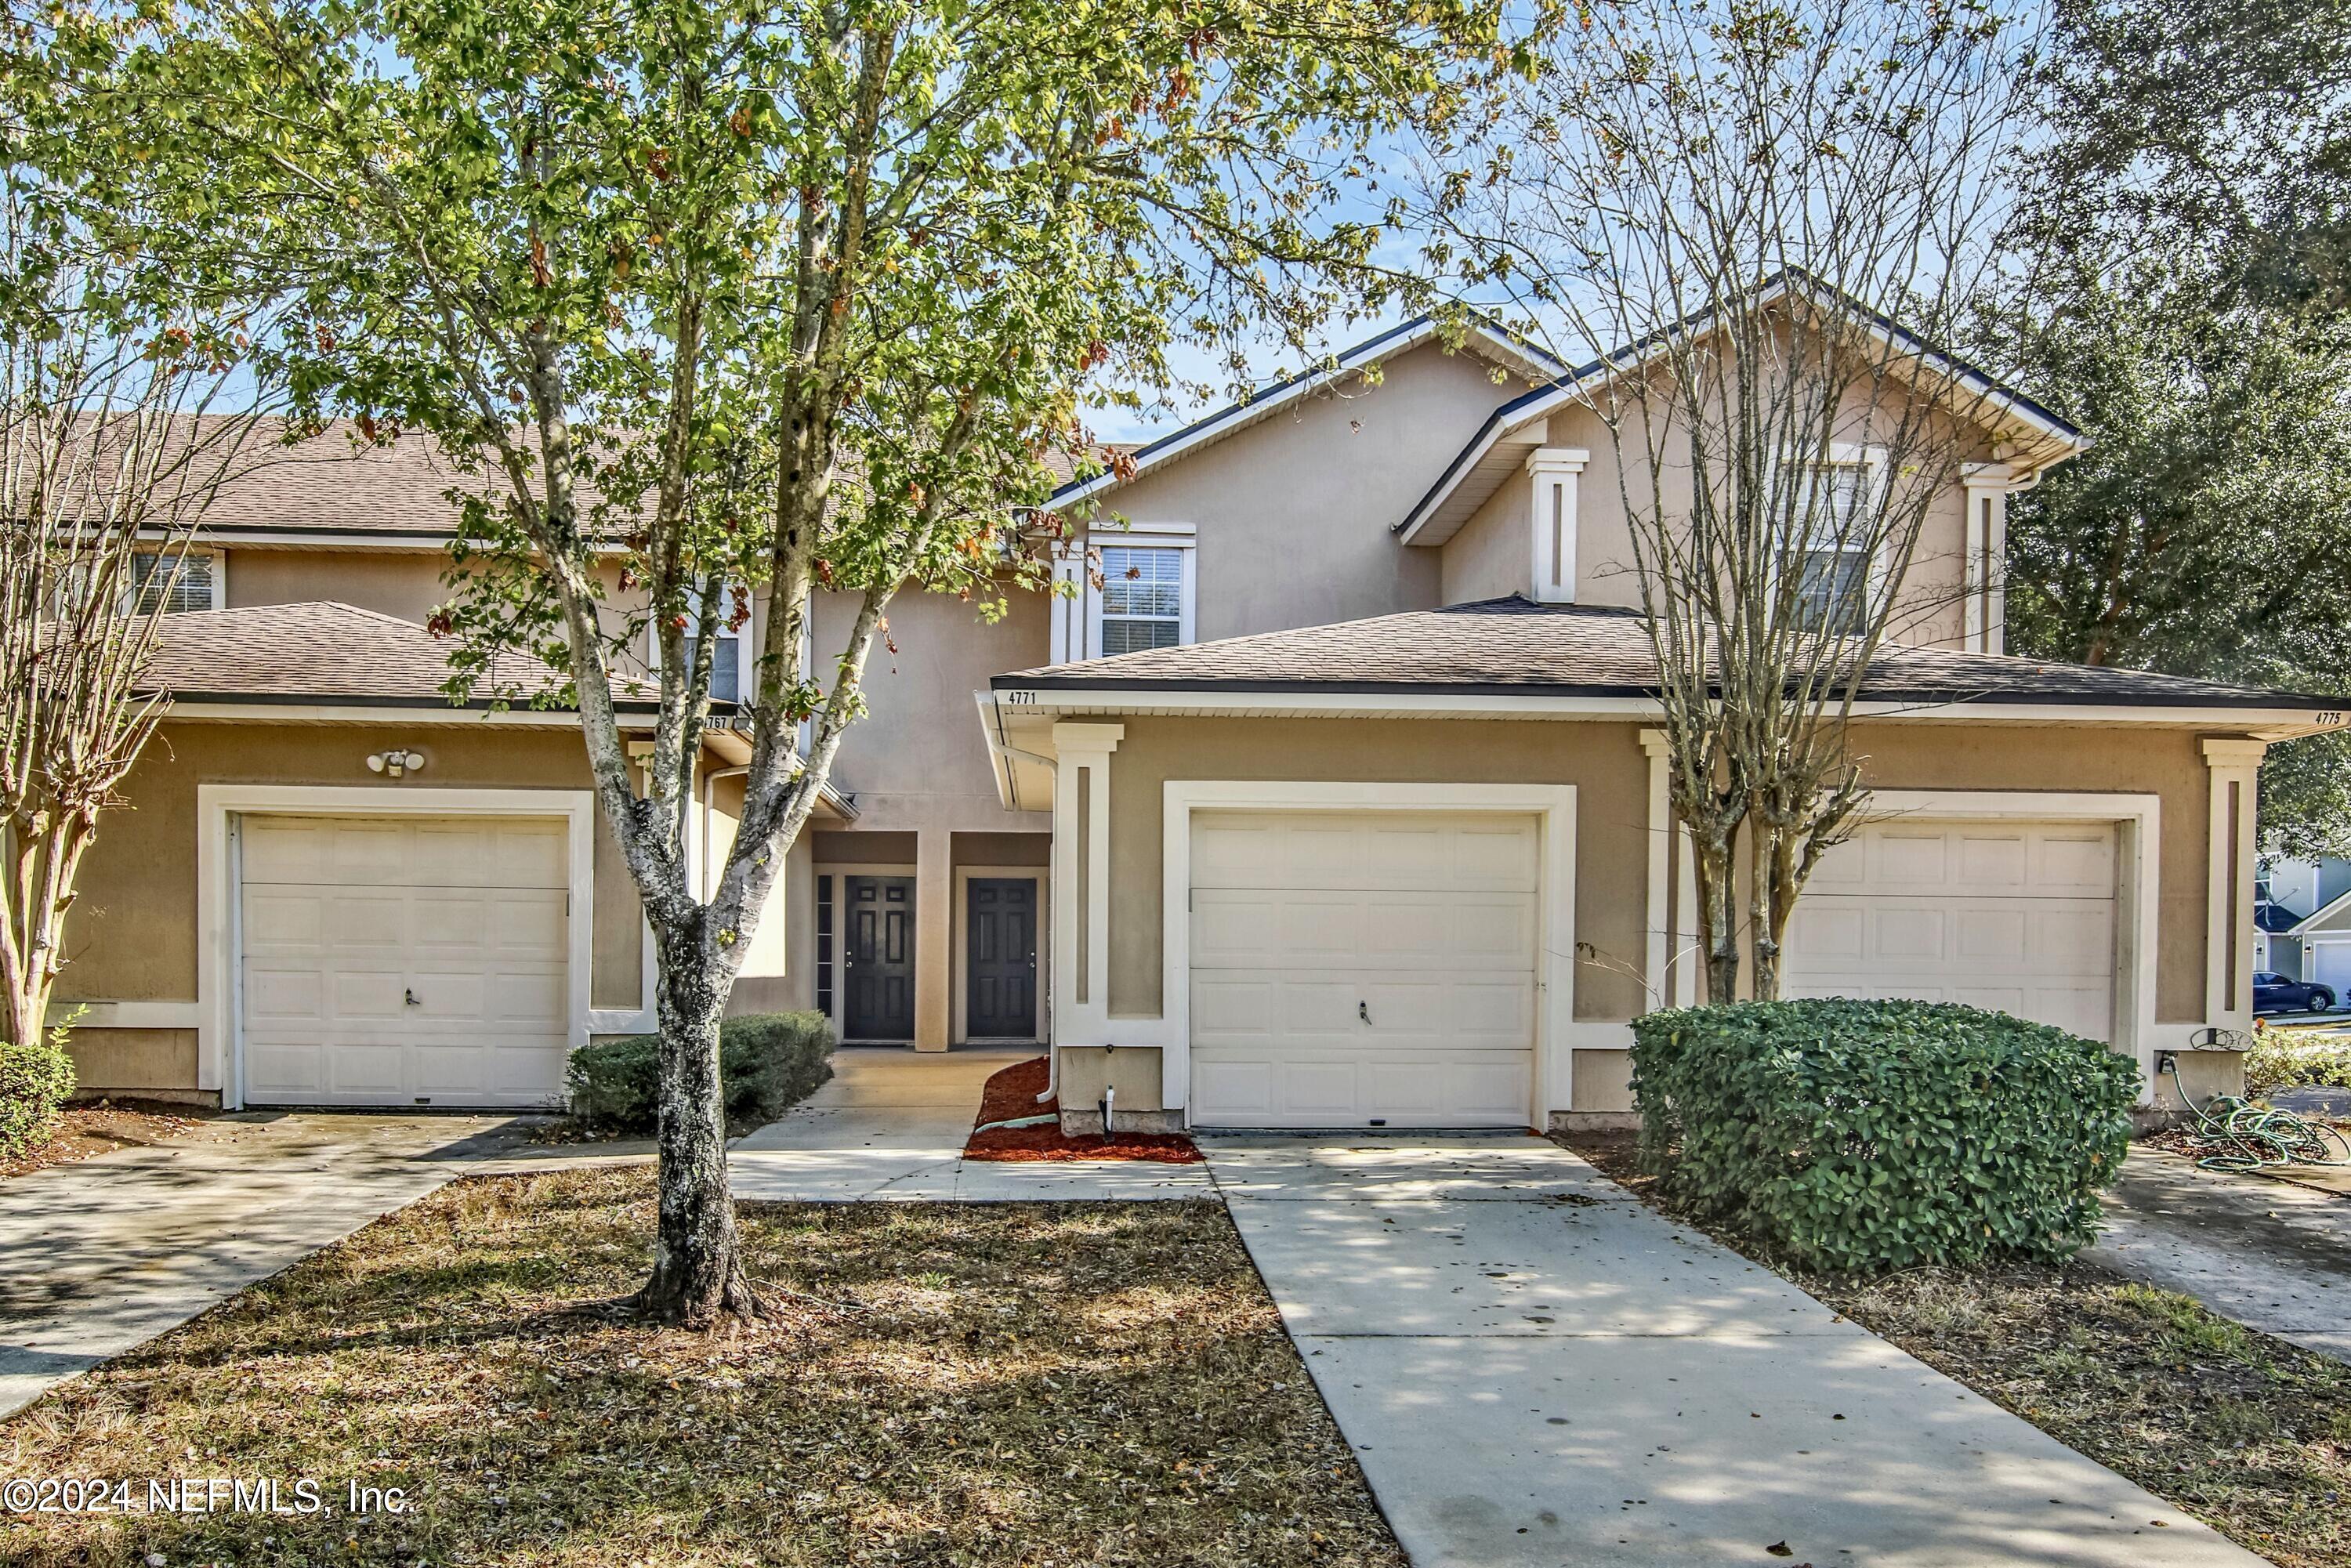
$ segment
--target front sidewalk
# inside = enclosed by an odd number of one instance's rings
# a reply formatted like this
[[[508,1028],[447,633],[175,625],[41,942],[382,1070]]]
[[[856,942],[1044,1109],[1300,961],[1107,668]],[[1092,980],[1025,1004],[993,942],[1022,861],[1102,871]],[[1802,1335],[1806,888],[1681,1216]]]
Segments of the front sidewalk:
[[[1396,1534],[1418,1568],[1557,1568],[1557,1564],[1839,1563],[1953,1568],[2028,1563],[2085,1568],[2255,1568],[2263,1560],[1832,1312],[1774,1274],[1651,1211],[1572,1153],[1529,1135],[1203,1139],[1232,1217]]]
[[[917,1053],[895,1048],[847,1047],[835,1051],[833,1080],[778,1120],[735,1143],[729,1157],[734,1190],[738,1198],[779,1201],[918,1200],[974,1202],[1058,1199],[1124,1200],[1213,1197],[1207,1166],[1106,1161],[1071,1163],[966,1161],[961,1157],[989,1075],[1040,1054],[1036,1048],[958,1049],[944,1053]]]
[[[210,1122],[185,1141],[120,1150],[0,1182],[0,1406],[5,1418],[54,1385],[166,1331],[325,1246],[520,1145],[523,1134],[506,1117],[249,1113]]]

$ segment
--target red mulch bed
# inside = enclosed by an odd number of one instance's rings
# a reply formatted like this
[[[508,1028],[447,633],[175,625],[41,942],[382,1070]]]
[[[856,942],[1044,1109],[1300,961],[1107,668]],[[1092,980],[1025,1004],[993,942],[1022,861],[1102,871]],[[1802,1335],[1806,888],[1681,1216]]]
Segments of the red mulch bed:
[[[1067,1137],[1053,1122],[1034,1126],[974,1132],[964,1153],[967,1159],[1005,1162],[1122,1160],[1173,1164],[1198,1163],[1202,1157],[1190,1138],[1176,1134],[1125,1134]],[[992,1122],[1058,1112],[1058,1100],[1038,1101],[1050,1083],[1047,1059],[1040,1057],[999,1071],[987,1081],[976,1127]]]

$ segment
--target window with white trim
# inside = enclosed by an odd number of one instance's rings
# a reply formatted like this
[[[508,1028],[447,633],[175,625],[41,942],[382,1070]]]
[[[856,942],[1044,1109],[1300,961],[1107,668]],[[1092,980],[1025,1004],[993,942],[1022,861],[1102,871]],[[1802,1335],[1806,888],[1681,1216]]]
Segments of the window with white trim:
[[[143,615],[161,610],[164,613],[214,610],[221,607],[219,559],[209,554],[167,550],[134,554],[131,560],[129,613]]]
[[[1176,646],[1185,642],[1185,550],[1161,547],[1105,546],[1100,550],[1102,580],[1098,652],[1104,656],[1149,649]]]
[[[711,701],[742,701],[747,692],[743,653],[744,633],[750,627],[747,620],[740,626],[733,625],[735,596],[731,588],[711,594],[684,640],[684,653],[689,669],[695,656],[700,635],[705,628],[715,626],[716,639],[713,650],[709,695]],[[647,669],[658,671],[660,645],[657,627],[649,626]]]
[[[1876,530],[1875,515],[1878,465],[1863,458],[1817,464],[1809,472],[1807,493],[1797,497],[1806,509],[1807,538],[1791,564],[1797,576],[1795,612],[1801,630],[1857,635],[1867,622],[1875,563],[1870,547]]]

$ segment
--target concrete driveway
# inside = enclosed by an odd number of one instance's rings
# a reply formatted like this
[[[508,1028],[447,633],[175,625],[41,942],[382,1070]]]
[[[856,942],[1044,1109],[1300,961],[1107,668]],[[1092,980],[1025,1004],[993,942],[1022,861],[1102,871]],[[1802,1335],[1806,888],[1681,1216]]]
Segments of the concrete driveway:
[[[24,1406],[54,1383],[121,1353],[489,1160],[518,1151],[525,1134],[512,1118],[251,1113],[208,1122],[183,1141],[121,1150],[0,1182],[0,1417]]]
[[[2351,1202],[2342,1196],[2270,1177],[2205,1171],[2184,1156],[2140,1145],[2131,1149],[2121,1178],[2106,1199],[2106,1218],[2098,1243],[2084,1254],[2085,1260],[2119,1274],[2193,1296],[2224,1316],[2335,1359],[2351,1363]]]
[[[2242,1568],[2262,1560],[1828,1310],[1785,1281],[1642,1206],[1573,1154],[1530,1135],[1399,1138],[1211,1138],[1202,1141],[1224,1197],[1305,1361],[1416,1568],[1558,1568],[1563,1564],[1857,1564],[1949,1568],[2030,1563],[2105,1568]]]

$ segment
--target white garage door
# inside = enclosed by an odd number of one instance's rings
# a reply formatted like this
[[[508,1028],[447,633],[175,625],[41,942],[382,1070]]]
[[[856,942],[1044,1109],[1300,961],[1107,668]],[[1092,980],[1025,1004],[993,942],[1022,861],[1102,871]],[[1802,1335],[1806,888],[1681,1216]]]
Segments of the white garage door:
[[[1392,811],[1349,813],[1199,813],[1193,819],[1190,934],[1191,1120],[1205,1126],[1287,1127],[1527,1125],[1533,1067],[1539,833],[1533,818]]]
[[[1902,821],[1868,826],[1823,859],[1800,898],[1791,921],[1783,991],[1792,997],[1909,998],[1960,1002],[2046,1022],[2100,1041],[2112,1040],[2116,967],[2116,855],[2115,830],[2104,824],[1935,822]]]
[[[470,818],[381,820],[256,815],[241,819],[242,1008],[246,1097],[250,1103],[534,1105],[561,1097],[568,1041],[568,826],[560,820]]]
[[[2303,977],[2314,983],[2333,988],[2338,1002],[2351,999],[2351,942],[2319,942],[2308,946]]]

